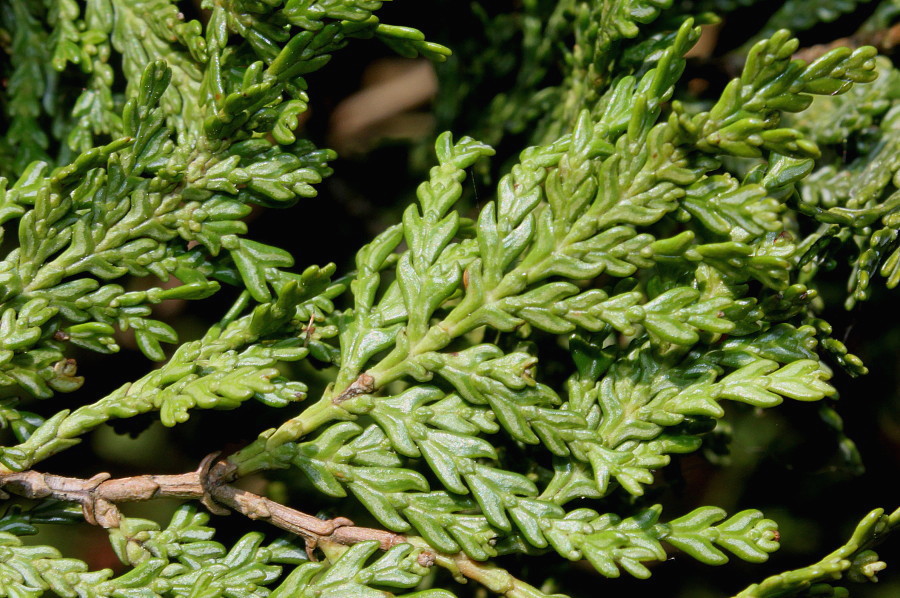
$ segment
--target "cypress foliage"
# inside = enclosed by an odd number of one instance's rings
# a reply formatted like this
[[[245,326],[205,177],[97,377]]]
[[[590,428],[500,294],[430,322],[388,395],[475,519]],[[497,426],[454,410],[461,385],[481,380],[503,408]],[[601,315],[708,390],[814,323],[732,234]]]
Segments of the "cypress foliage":
[[[805,53],[794,34],[866,7],[869,16],[857,36],[877,44],[900,12],[897,2],[787,0],[737,55],[743,57],[734,77],[707,99],[687,93],[686,56],[707,26],[753,0],[527,0],[511,13],[471,7],[495,40],[474,51],[465,44],[443,70],[435,113],[471,135],[438,134],[434,164],[397,222],[358,248],[353,269],[311,265],[282,248],[255,240],[247,218],[255,206],[282,210],[313,199],[337,155],[300,135],[297,124],[317,92],[312,76],[348,45],[381,42],[402,56],[445,61],[451,52],[415,28],[380,22],[381,0],[203,0],[202,11],[172,0],[0,0],[3,135],[0,139],[0,232],[6,235],[0,270],[0,423],[9,430],[0,453],[0,492],[13,501],[0,519],[0,596],[377,596],[386,592],[435,598],[471,593],[464,580],[511,598],[535,598],[570,589],[541,574],[564,562],[586,560],[598,576],[649,578],[653,564],[671,558],[721,566],[733,558],[761,564],[780,546],[777,524],[755,508],[729,513],[713,504],[674,514],[658,503],[661,469],[724,433],[730,403],[771,410],[786,402],[817,403],[849,455],[856,455],[835,410],[834,370],[856,377],[868,372],[823,319],[822,274],[840,260],[848,262],[847,308],[869,299],[873,286],[900,283],[900,77],[889,59],[867,44]],[[102,425],[149,414],[171,428],[213,410],[247,409],[251,399],[271,410],[280,425],[251,431],[256,440],[226,455],[228,439],[209,434],[208,456],[192,472],[83,477],[48,472],[41,462],[67,450]],[[900,511],[875,510],[863,519],[847,543],[815,564],[772,576],[737,593],[736,597],[845,596],[842,583],[873,581],[885,565],[873,550],[900,522]],[[66,401],[83,384],[74,352],[117,353],[119,332],[129,330],[149,363],[145,375],[89,402]],[[93,570],[85,561],[21,538],[63,523],[104,527],[123,568]],[[234,288],[235,304],[198,339],[181,342],[173,326],[154,317],[153,308],[168,299],[204,300]],[[125,515],[119,505],[167,497],[184,502],[167,524]],[[215,541],[216,516],[230,511],[256,522],[237,541]],[[277,469],[289,484],[259,495],[238,482]],[[476,90],[492,77],[512,83],[485,106]],[[477,211],[467,208],[462,184],[477,169],[479,202]],[[493,157],[497,148],[524,141],[508,163]],[[128,290],[131,276],[163,281],[145,290]]]

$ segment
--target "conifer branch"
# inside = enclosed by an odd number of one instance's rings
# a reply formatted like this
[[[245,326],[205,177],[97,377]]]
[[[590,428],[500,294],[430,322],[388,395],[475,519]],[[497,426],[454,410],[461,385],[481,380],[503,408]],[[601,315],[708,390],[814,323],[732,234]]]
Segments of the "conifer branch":
[[[315,559],[313,552],[317,547],[333,545],[350,546],[362,543],[376,543],[379,548],[386,551],[407,543],[419,547],[417,561],[422,567],[441,566],[460,578],[477,581],[496,593],[513,598],[536,598],[544,594],[500,568],[472,561],[465,553],[447,554],[436,552],[422,539],[379,529],[356,526],[352,521],[344,517],[323,520],[219,480],[223,471],[230,471],[224,461],[217,461],[219,454],[213,453],[207,457],[195,471],[171,475],[148,475],[114,478],[105,473],[98,474],[87,480],[31,471],[0,475],[0,490],[26,498],[38,500],[47,499],[79,503],[86,522],[106,528],[118,528],[124,521],[117,504],[146,501],[161,498],[178,498],[198,500],[215,514],[228,515],[224,506],[253,520],[260,520],[303,538],[309,558]]]
[[[30,470],[0,475],[0,490],[29,499],[51,499],[79,504],[88,523],[106,528],[118,528],[123,518],[117,507],[119,503],[141,502],[161,498],[180,498],[200,501],[215,514],[229,514],[222,505],[251,519],[265,521],[279,528],[304,538],[311,551],[321,542],[329,542],[345,545],[374,540],[385,550],[408,541],[403,535],[381,530],[356,526],[349,519],[342,517],[324,520],[280,504],[267,498],[236,487],[219,478],[226,469],[225,462],[217,461],[219,454],[213,453],[194,471],[181,474],[163,475],[150,474],[113,479],[108,473],[100,473],[88,479],[73,478]]]
[[[673,456],[721,446],[734,415],[757,423],[785,402],[814,403],[795,412],[820,418],[849,465],[860,471],[860,456],[834,404],[843,380],[836,367],[855,377],[868,372],[821,313],[835,292],[821,273],[846,262],[848,308],[870,299],[879,277],[889,289],[900,283],[900,71],[874,47],[835,47],[797,59],[800,42],[792,33],[848,14],[861,0],[824,0],[811,12],[802,0],[788,0],[738,55],[744,66],[720,88],[688,59],[704,25],[755,0],[524,0],[514,8],[445,7],[448,22],[470,9],[487,36],[461,26],[460,65],[450,61],[434,110],[457,132],[436,135],[436,161],[395,223],[355,251],[355,266],[293,267],[306,257],[259,241],[247,218],[256,209],[286,208],[315,196],[337,156],[315,145],[300,124],[321,91],[319,73],[346,47],[376,39],[402,56],[445,61],[450,51],[413,28],[381,22],[382,0],[205,0],[185,11],[177,0],[0,0],[0,112],[0,234],[7,234],[0,259],[0,427],[10,430],[0,450],[0,491],[35,501],[0,514],[0,594],[156,598],[224,595],[237,598],[401,595],[448,598],[454,582],[431,574],[435,564],[509,598],[542,598],[546,594],[496,565],[496,558],[542,559],[550,568],[585,559],[599,575],[645,577],[672,552],[715,566],[734,558],[761,563],[780,547],[778,525],[753,508],[731,513],[710,504],[679,514],[655,502]],[[266,414],[241,420],[252,441],[226,457],[210,454],[193,473],[112,478],[103,472],[86,479],[39,472],[40,464],[116,421],[153,416],[165,427],[211,421],[205,410],[245,410],[252,399]],[[883,564],[869,549],[899,521],[877,510],[865,518],[849,543],[813,566],[769,578],[740,595],[767,597],[829,587],[827,575],[871,581]],[[96,571],[48,546],[26,546],[16,536],[77,519],[76,504],[87,522],[104,527],[127,572]],[[91,401],[65,398],[85,381],[74,349],[112,355],[126,329],[156,368]],[[205,300],[229,286],[238,298],[220,321],[187,343],[153,310],[165,300]],[[261,532],[250,532],[226,549],[195,503],[218,515],[233,511],[296,535],[264,545]],[[894,0],[878,2],[854,38],[890,43],[900,13]],[[120,504],[166,497],[186,501],[167,525],[123,515]],[[284,475],[264,496],[240,488],[239,479],[276,470]],[[323,520],[288,506],[300,494],[342,516]],[[336,224],[301,212],[302,230],[328,230]],[[392,176],[379,173],[364,183],[397,195]],[[149,288],[131,291],[130,280],[154,276]]]

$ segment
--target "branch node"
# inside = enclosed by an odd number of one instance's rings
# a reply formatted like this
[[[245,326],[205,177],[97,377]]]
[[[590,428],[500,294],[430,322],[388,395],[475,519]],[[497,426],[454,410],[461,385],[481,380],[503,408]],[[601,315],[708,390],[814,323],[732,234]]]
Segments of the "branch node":
[[[97,493],[98,488],[113,476],[107,472],[101,472],[84,481],[83,488],[73,495],[74,499],[81,504],[83,516],[88,523],[106,528],[118,527],[121,517],[117,507]]]
[[[82,503],[82,510],[88,523],[100,526],[106,529],[118,527],[121,521],[121,513],[115,504],[101,497],[96,497],[92,494],[88,502]]]
[[[90,487],[89,491],[93,492],[99,485],[108,480],[112,478],[111,474],[107,472],[101,472],[93,476],[86,481],[86,486]]]
[[[360,395],[371,394],[375,389],[375,379],[370,375],[366,373],[362,373],[358,377],[349,387],[340,394],[332,399],[332,404],[339,405],[345,401]]]
[[[336,530],[343,527],[352,527],[355,525],[353,521],[345,517],[340,516],[332,519],[321,521],[322,524],[328,524],[328,530],[323,533],[316,533],[307,535],[303,534],[307,556],[312,562],[317,560],[313,552],[318,546],[320,542],[332,540]]]
[[[329,535],[334,533],[334,531],[341,527],[346,527],[355,525],[353,521],[345,517],[340,516],[327,521],[331,524],[331,530]]]
[[[212,495],[212,491],[217,487],[223,483],[220,477],[209,475],[222,451],[218,451],[205,456],[196,470],[202,490],[202,497],[198,500],[212,513],[218,515],[226,515],[231,514],[229,510],[217,504]]]

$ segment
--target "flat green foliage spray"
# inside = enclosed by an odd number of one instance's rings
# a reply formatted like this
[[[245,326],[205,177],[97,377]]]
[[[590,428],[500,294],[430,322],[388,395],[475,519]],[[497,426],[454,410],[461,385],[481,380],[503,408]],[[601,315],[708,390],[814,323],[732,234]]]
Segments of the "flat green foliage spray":
[[[353,267],[311,266],[282,248],[253,240],[247,218],[254,206],[285,209],[315,196],[336,155],[303,137],[297,125],[318,90],[306,79],[348,45],[382,42],[401,55],[443,62],[451,52],[416,29],[380,22],[378,0],[43,0],[0,0],[0,133],[0,233],[0,421],[7,430],[0,454],[0,492],[11,501],[0,519],[0,596],[161,597],[451,596],[490,593],[527,598],[574,590],[552,574],[568,561],[584,561],[597,577],[650,577],[652,564],[671,558],[721,566],[733,558],[761,564],[780,546],[776,523],[754,508],[730,513],[713,504],[670,515],[655,499],[664,467],[723,433],[729,402],[767,411],[787,401],[816,403],[849,455],[854,449],[833,406],[832,374],[867,372],[821,318],[820,273],[836,260],[850,260],[847,306],[866,300],[881,277],[891,289],[900,281],[900,78],[873,46],[835,47],[802,61],[794,34],[870,5],[860,36],[891,30],[900,11],[894,2],[787,0],[743,49],[734,77],[706,100],[686,93],[686,57],[707,27],[753,0],[525,0],[509,14],[459,3],[452,11],[475,11],[498,44],[458,55],[444,70],[434,111],[474,136],[437,135],[434,164],[398,220],[359,248]],[[259,401],[282,422],[230,454],[220,453],[230,439],[210,436],[209,456],[186,474],[77,477],[47,471],[41,463],[108,423],[151,413],[170,428],[213,409],[238,409]],[[845,596],[841,583],[871,581],[885,565],[871,549],[900,523],[900,514],[876,509],[862,520],[847,544],[808,567],[774,575],[735,594],[740,597]],[[73,357],[76,350],[116,354],[121,331],[131,331],[138,349],[157,366],[105,396],[75,403],[65,397],[83,384]],[[58,523],[104,527],[122,568],[102,570],[21,537]],[[237,289],[234,305],[199,338],[185,342],[152,309],[166,299],[204,301],[225,288]],[[492,60],[512,86],[477,112],[453,114],[469,101]],[[183,502],[167,524],[124,515],[118,505],[166,497]],[[213,539],[217,519],[206,512],[245,515],[255,530],[226,545]],[[287,483],[257,494],[238,482],[275,469]],[[462,186],[473,171],[496,174],[475,179],[480,209],[467,208]],[[495,146],[524,140],[511,163],[489,165]],[[127,279],[152,276],[161,283],[135,291]],[[835,150],[858,138],[852,161]]]

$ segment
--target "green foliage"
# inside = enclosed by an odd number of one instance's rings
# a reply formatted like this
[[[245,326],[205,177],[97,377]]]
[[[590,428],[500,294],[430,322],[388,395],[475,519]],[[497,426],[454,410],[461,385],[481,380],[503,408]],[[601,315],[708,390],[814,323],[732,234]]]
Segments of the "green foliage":
[[[801,45],[783,25],[800,31],[854,9],[859,2],[829,2],[811,13],[788,1],[772,17],[746,55],[742,72],[709,98],[690,97],[682,80],[703,25],[747,2],[529,0],[509,15],[473,9],[501,41],[520,41],[524,51],[497,66],[515,82],[491,102],[482,121],[459,120],[482,140],[443,133],[435,139],[436,163],[399,220],[357,251],[354,269],[335,280],[335,264],[295,271],[292,253],[250,238],[246,218],[256,208],[287,208],[314,195],[336,155],[304,138],[297,124],[317,90],[312,77],[342,48],[376,38],[401,55],[444,60],[450,51],[411,28],[380,23],[378,0],[205,0],[201,19],[188,20],[173,0],[1,1],[5,121],[0,149],[0,221],[9,235],[0,269],[0,423],[12,431],[0,453],[0,487],[38,501],[27,510],[13,505],[0,520],[0,596],[127,596],[376,596],[385,592],[439,598],[463,591],[435,567],[513,598],[548,595],[493,564],[494,557],[517,555],[553,563],[586,559],[601,576],[648,578],[651,564],[677,556],[720,566],[732,557],[759,564],[780,546],[776,523],[753,508],[732,514],[714,505],[662,517],[658,474],[679,454],[694,453],[742,404],[762,411],[789,401],[816,402],[848,453],[855,451],[834,408],[833,369],[859,376],[867,371],[821,318],[820,274],[841,259],[851,265],[846,305],[868,299],[877,272],[891,289],[900,282],[900,150],[897,71],[871,47],[832,49],[808,64],[793,57]],[[228,506],[304,536],[265,544],[261,531],[250,531],[229,548],[215,541],[207,516],[183,504],[165,529],[151,520],[94,516],[117,501],[100,494],[105,475],[90,487],[15,476],[68,449],[102,424],[152,413],[168,428],[202,416],[201,409],[241,409],[250,399],[289,411],[272,430],[247,430],[258,438],[199,472],[199,487],[167,493],[217,509],[217,491],[239,478],[282,468],[291,507],[359,513],[379,526],[354,536],[315,532],[303,513]],[[814,566],[773,576],[737,595],[770,597],[829,591],[835,577],[865,582],[883,566],[870,548],[897,523],[878,510],[864,520],[848,544]],[[116,353],[127,329],[146,358],[165,363],[104,397],[47,408],[36,400],[79,389],[74,350]],[[40,525],[71,522],[78,513],[58,500],[79,501],[87,520],[110,527],[111,546],[128,569],[120,575],[20,540]],[[175,328],[151,316],[163,300],[205,300],[225,287],[235,287],[235,305],[199,339],[180,343]],[[512,134],[528,137],[531,144],[501,169],[493,193],[485,189],[476,214],[468,211],[463,184]],[[453,89],[463,66],[451,64],[435,109],[444,119],[472,88]],[[175,476],[150,476],[153,492],[115,496],[121,501],[153,499]],[[495,45],[472,59],[477,74],[501,52]],[[128,278],[152,278],[150,289],[129,291]],[[872,18],[889,20],[889,5]]]
[[[882,509],[876,509],[867,515],[859,524],[846,544],[814,564],[804,568],[785,572],[769,578],[758,584],[753,584],[734,598],[756,598],[807,595],[844,597],[850,595],[846,588],[833,585],[845,574],[850,581],[859,582],[878,582],[877,575],[886,565],[871,548],[880,536],[890,532],[897,526],[900,519],[900,512],[895,511],[889,515]]]
[[[124,520],[119,528],[111,531],[111,545],[123,562],[135,566],[130,571],[115,577],[112,570],[90,571],[84,563],[76,559],[62,557],[57,550],[49,546],[25,546],[20,539],[11,533],[3,532],[0,538],[5,551],[0,589],[8,596],[39,596],[48,590],[60,596],[149,596],[220,595],[227,590],[229,595],[245,597],[257,596],[262,589],[279,578],[283,564],[295,565],[306,561],[306,555],[289,542],[277,540],[264,547],[262,533],[247,534],[229,549],[212,540],[215,530],[205,525],[209,517],[187,506],[179,509],[165,531],[152,521],[137,519]]]

